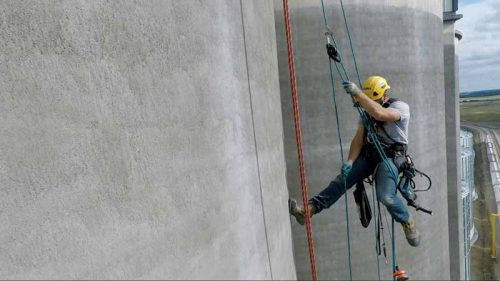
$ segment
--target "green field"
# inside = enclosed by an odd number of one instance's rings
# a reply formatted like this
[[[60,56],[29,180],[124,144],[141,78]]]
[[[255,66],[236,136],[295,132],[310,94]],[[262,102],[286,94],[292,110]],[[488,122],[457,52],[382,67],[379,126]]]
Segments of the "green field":
[[[500,124],[500,100],[496,99],[496,100],[481,101],[469,102],[460,103],[460,115],[461,121],[465,121],[481,123],[492,124]]]

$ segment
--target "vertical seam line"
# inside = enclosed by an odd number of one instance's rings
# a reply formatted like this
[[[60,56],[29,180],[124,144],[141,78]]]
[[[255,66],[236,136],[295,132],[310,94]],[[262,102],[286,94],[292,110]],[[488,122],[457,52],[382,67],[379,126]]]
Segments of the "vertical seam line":
[[[267,226],[265,216],[262,187],[261,173],[260,172],[259,158],[257,146],[257,142],[254,117],[252,93],[251,89],[249,67],[246,42],[246,36],[245,25],[242,0],[240,0],[240,4],[241,18],[243,33],[243,39],[245,59],[247,76],[249,96],[250,98],[250,108],[252,119],[252,123],[254,140],[257,168],[259,183],[259,188],[261,200],[261,205],[266,243],[268,258],[269,267],[271,278],[271,280],[274,280],[273,275],[271,263],[269,243],[268,239]]]

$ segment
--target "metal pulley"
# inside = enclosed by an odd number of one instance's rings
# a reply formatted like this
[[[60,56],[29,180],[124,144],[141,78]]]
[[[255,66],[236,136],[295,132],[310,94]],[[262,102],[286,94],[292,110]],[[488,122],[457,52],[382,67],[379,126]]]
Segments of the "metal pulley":
[[[330,30],[326,30],[325,34],[327,41],[326,47],[328,56],[333,60],[337,62],[337,63],[341,63],[341,58],[339,53],[336,47],[335,46],[333,38],[333,35]]]

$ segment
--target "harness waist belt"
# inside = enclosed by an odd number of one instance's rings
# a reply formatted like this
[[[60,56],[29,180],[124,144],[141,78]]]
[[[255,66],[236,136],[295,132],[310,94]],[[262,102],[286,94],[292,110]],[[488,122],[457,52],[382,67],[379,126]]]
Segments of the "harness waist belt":
[[[390,145],[390,149],[396,152],[406,152],[407,150],[407,146],[406,144],[398,143],[394,143]]]

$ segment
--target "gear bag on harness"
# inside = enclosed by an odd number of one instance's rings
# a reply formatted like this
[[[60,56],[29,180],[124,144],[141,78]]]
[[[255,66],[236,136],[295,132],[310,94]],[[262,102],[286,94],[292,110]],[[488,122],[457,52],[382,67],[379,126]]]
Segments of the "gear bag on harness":
[[[366,228],[369,226],[372,216],[371,208],[370,205],[369,200],[364,187],[363,181],[358,181],[360,182],[356,183],[356,188],[354,192],[353,192],[356,205],[357,205],[360,219],[362,226]]]

